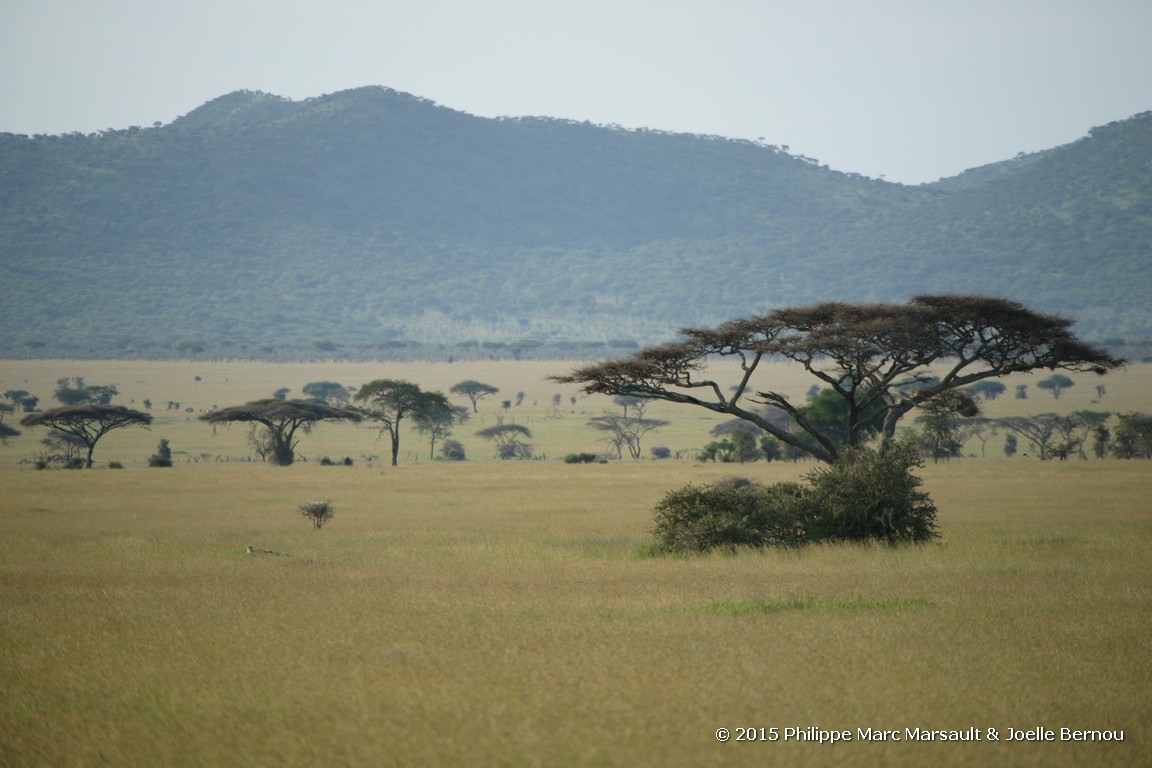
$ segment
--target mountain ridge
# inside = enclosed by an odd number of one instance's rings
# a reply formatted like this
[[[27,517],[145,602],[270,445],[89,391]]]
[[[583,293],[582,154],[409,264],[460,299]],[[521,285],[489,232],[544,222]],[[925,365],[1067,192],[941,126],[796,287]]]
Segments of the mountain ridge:
[[[582,345],[613,340],[658,341],[686,325],[709,324],[776,306],[831,299],[895,301],[926,292],[987,292],[1079,318],[1086,336],[1114,341],[1152,339],[1152,112],[1093,129],[1077,142],[975,169],[931,184],[907,186],[834,171],[779,147],[749,141],[540,118],[481,118],[377,85],[298,101],[256,91],[237,91],[212,100],[164,126],[39,138],[0,134],[0,251],[5,257],[8,287],[0,315],[0,353],[65,355],[118,349],[157,356],[181,350],[314,350],[319,342],[364,354],[405,345]]]

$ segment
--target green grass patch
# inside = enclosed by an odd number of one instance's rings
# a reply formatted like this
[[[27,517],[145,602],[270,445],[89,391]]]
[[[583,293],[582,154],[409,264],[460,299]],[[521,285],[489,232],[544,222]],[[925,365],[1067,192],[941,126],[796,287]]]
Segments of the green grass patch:
[[[931,607],[934,602],[924,599],[887,596],[877,598],[853,597],[827,598],[823,597],[792,596],[782,598],[711,601],[694,607],[691,612],[698,614],[742,615],[794,611],[828,613],[849,613],[861,611],[917,610]]]

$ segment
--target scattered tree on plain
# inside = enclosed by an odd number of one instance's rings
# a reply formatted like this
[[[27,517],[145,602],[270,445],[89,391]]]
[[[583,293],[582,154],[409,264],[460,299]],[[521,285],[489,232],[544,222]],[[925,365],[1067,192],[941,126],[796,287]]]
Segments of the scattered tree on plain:
[[[309,399],[336,407],[341,408],[347,405],[351,396],[351,388],[347,387],[336,382],[324,381],[306,383],[302,389],[302,393]]]
[[[994,381],[983,381],[968,387],[965,391],[974,399],[985,399],[990,401],[994,400],[1006,391],[1006,385],[1000,382]]]
[[[453,385],[448,391],[453,394],[463,395],[469,398],[473,408],[473,413],[478,413],[478,401],[483,398],[489,395],[498,393],[499,389],[497,387],[474,380],[466,380]]]
[[[639,459],[642,454],[641,441],[646,434],[662,427],[668,426],[670,421],[613,415],[604,415],[589,419],[588,426],[596,430],[606,433],[607,441],[615,451],[618,458],[622,458],[622,451],[626,446],[632,459]]]
[[[298,434],[308,434],[317,423],[328,421],[345,421],[358,422],[363,418],[359,413],[307,401],[268,398],[214,411],[200,416],[200,420],[215,425],[238,422],[258,424],[263,426],[268,445],[268,456],[274,464],[287,467],[295,461],[295,449],[299,442]]]
[[[984,380],[1043,368],[1104,373],[1125,362],[1079,340],[1070,330],[1071,320],[1032,311],[1015,302],[986,296],[918,296],[904,305],[832,303],[775,310],[764,315],[730,321],[714,329],[684,329],[681,341],[642,350],[627,358],[583,366],[552,380],[566,384],[578,384],[588,394],[628,395],[693,405],[749,421],[785,444],[801,448],[824,462],[835,462],[846,447],[860,447],[870,434],[869,425],[880,419],[881,450],[891,444],[899,420],[916,407],[950,393],[959,412],[974,412],[972,401],[959,390]],[[761,361],[782,357],[802,365],[842,402],[844,418],[836,424],[838,434],[812,420],[783,393],[765,388],[755,377]],[[734,384],[726,386],[713,377],[707,363],[714,357],[738,362]],[[746,403],[771,406],[788,414],[800,433],[785,429]]]
[[[0,445],[6,444],[8,439],[21,435],[20,431],[4,423],[4,418],[15,411],[15,405],[7,403],[0,403]]]
[[[412,416],[417,423],[454,418],[451,405],[441,392],[423,392],[417,384],[401,380],[381,379],[363,385],[353,398],[359,405],[356,409],[362,416],[378,424],[381,434],[388,433],[391,443],[391,465],[397,467],[400,442],[400,426],[405,416]]]
[[[65,406],[71,406],[84,404],[109,405],[113,397],[119,393],[116,385],[86,385],[83,377],[65,377],[57,381],[57,388],[54,393],[54,398]]]
[[[1119,423],[1113,432],[1110,446],[1114,456],[1125,459],[1139,458],[1152,459],[1152,416],[1146,414],[1133,412],[1118,415]]]
[[[1073,380],[1066,376],[1060,374],[1056,374],[1036,383],[1038,388],[1050,391],[1054,399],[1058,399],[1064,390],[1073,386],[1074,384]]]
[[[462,423],[470,416],[466,406],[453,406],[439,393],[428,393],[432,395],[438,395],[440,400],[430,401],[426,407],[416,409],[412,415],[414,426],[418,432],[428,438],[430,446],[429,458],[434,460],[436,442],[451,436],[453,428],[458,421]]]
[[[1106,412],[1081,411],[1068,415],[1052,413],[1005,417],[996,420],[999,426],[1012,434],[1023,438],[1029,443],[1032,453],[1041,460],[1057,458],[1062,460],[1074,455],[1083,456],[1083,445],[1094,430],[1109,418]]]
[[[39,401],[39,397],[31,395],[28,391],[17,389],[4,391],[3,396],[10,401],[24,413],[30,413],[34,412]]]
[[[162,438],[158,444],[156,452],[149,457],[149,466],[163,468],[172,467],[172,454],[168,439]]]
[[[152,415],[124,407],[89,403],[71,406],[66,406],[26,415],[20,422],[22,426],[31,427],[45,426],[70,435],[82,442],[86,450],[85,468],[93,467],[93,451],[98,441],[110,431],[133,426],[147,427],[152,421]]]
[[[482,438],[491,440],[495,446],[498,457],[502,459],[526,459],[531,458],[531,445],[522,441],[520,438],[531,438],[531,430],[523,425],[499,421],[496,425],[477,431],[476,435]]]

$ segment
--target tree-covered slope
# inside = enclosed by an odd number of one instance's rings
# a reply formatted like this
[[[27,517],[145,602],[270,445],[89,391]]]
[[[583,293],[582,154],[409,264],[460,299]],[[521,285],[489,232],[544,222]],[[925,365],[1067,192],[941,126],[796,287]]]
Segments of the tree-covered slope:
[[[0,247],[4,277],[0,345],[11,354],[33,348],[43,355],[130,350],[152,354],[201,346],[211,351],[308,348],[319,340],[354,349],[398,342],[653,340],[685,324],[712,322],[776,305],[829,298],[898,300],[919,292],[970,290],[1001,295],[1087,319],[1086,335],[1152,337],[1149,278],[1152,120],[1148,114],[1096,130],[1080,142],[924,187],[905,187],[834,172],[774,147],[747,142],[538,118],[482,119],[383,88],[366,88],[298,102],[244,91],[218,98],[168,125],[84,135],[26,137],[0,134]]]

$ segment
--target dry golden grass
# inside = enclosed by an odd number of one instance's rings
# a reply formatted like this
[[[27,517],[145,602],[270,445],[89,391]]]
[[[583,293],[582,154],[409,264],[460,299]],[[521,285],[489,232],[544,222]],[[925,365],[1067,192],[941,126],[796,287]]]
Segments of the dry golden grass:
[[[200,464],[157,470],[70,472],[1,468],[0,592],[6,612],[0,628],[0,765],[761,765],[766,763],[860,765],[1137,765],[1152,762],[1149,620],[1152,542],[1147,464],[1134,462],[1033,463],[965,461],[925,468],[926,483],[941,509],[942,542],[919,549],[845,546],[681,559],[643,558],[653,503],[668,489],[689,480],[715,479],[732,468],[665,462],[570,466],[557,462],[436,464],[390,468]],[[1124,729],[1124,744],[717,743],[717,727],[808,728],[1035,728]],[[295,508],[313,497],[332,499],[337,517],[318,532]],[[741,469],[766,481],[796,478],[807,466],[759,465]],[[287,555],[247,555],[247,544]]]
[[[123,461],[124,471],[36,472],[24,464],[42,435],[33,431],[0,448],[0,691],[0,765],[863,765],[1152,765],[1151,635],[1152,479],[1147,462],[963,460],[923,468],[926,485],[940,509],[941,543],[917,548],[841,546],[679,559],[643,557],[654,504],[668,489],[737,472],[768,482],[798,478],[813,465],[702,466],[688,460],[572,466],[555,461],[432,463],[415,435],[406,433],[402,466],[394,469],[361,457],[385,452],[367,429],[322,425],[300,445],[305,456],[355,457],[354,467],[272,466],[214,460],[246,455],[245,429],[211,431],[196,413],[324,379],[355,385],[380,377],[406,378],[441,391],[470,377],[502,388],[459,433],[473,458],[488,459],[488,448],[470,434],[496,417],[500,400],[524,390],[525,404],[507,414],[534,429],[537,451],[550,457],[602,448],[583,422],[612,406],[543,381],[565,363],[296,365],[49,361],[0,363],[0,390],[23,387],[48,400],[57,378],[75,375],[121,387],[121,402],[178,400],[195,413],[159,413],[151,430],[121,430],[99,443],[96,462]],[[715,729],[809,727],[846,729],[1076,728],[1125,730],[1124,743],[717,743]],[[1148,409],[1150,365],[1108,376],[1106,399],[1094,404],[1096,378],[1084,377],[1057,402],[1034,390],[1030,401],[1000,399],[988,413]],[[703,446],[714,417],[654,403],[647,414],[675,422],[645,443],[686,449]],[[318,497],[334,502],[336,518],[317,532],[296,507]],[[170,438],[178,464],[170,470],[143,467],[160,436]],[[811,382],[801,371],[782,366],[771,370],[798,401]],[[559,416],[549,411],[556,392],[565,400]],[[245,554],[248,544],[286,555]]]

